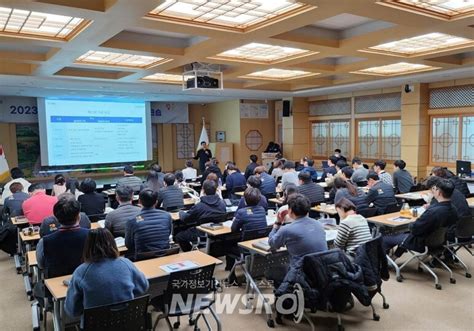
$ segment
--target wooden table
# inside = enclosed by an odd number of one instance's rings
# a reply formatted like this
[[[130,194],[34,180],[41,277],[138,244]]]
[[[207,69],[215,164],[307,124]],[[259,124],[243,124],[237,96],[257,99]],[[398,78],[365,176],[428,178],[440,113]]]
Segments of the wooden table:
[[[11,217],[12,224],[17,226],[22,225],[28,224],[28,219],[26,217],[20,216],[18,217]]]
[[[30,235],[25,235],[21,230],[19,234],[20,236],[20,238],[23,243],[30,243],[35,241],[39,241],[41,238],[39,234],[40,233],[37,233],[33,235],[29,236]]]
[[[428,194],[431,191],[429,190],[423,190],[425,191],[412,192],[400,194],[396,194],[395,197],[400,199],[416,201],[417,200],[423,200],[423,196]]]
[[[372,217],[368,218],[367,221],[375,224],[378,226],[384,226],[394,228],[398,227],[405,226],[416,221],[417,217],[410,216],[410,218],[408,219],[403,221],[399,221],[393,220],[394,218],[401,217],[406,217],[408,218],[408,216],[402,215],[398,212],[393,212],[395,213],[391,213]]]
[[[331,204],[329,205],[323,206],[319,205],[312,207],[311,210],[323,213],[328,215],[333,216],[337,215],[337,212],[335,208],[335,205]]]
[[[192,251],[183,253],[157,258],[143,261],[135,262],[135,266],[143,273],[147,279],[160,280],[169,274],[159,267],[168,264],[169,264],[182,262],[188,260],[193,262],[201,267],[207,266],[213,264],[222,264],[221,260],[214,258],[199,251]],[[44,280],[45,284],[53,297],[54,307],[53,320],[54,330],[59,331],[64,329],[63,321],[64,309],[64,300],[66,296],[68,287],[63,284],[63,280],[70,280],[71,275],[68,275]]]

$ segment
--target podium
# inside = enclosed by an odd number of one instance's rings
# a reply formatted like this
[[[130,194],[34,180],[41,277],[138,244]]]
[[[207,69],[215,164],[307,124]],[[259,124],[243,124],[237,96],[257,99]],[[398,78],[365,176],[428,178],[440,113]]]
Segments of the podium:
[[[261,155],[261,159],[262,165],[264,165],[267,169],[268,170],[271,168],[272,164],[272,163],[275,159],[275,158],[278,153],[262,153]]]

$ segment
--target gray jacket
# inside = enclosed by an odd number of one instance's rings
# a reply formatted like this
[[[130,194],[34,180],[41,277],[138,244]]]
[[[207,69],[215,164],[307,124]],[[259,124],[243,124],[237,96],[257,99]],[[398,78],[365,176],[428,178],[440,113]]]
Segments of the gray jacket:
[[[124,204],[120,204],[117,208],[106,215],[105,222],[105,227],[116,237],[125,237],[125,230],[126,224],[129,220],[134,219],[141,211],[141,207],[135,206],[130,203],[126,203]]]

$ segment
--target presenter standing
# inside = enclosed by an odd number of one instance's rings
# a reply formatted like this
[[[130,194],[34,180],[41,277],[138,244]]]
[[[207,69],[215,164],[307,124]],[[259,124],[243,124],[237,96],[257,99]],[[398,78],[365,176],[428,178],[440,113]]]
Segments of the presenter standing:
[[[197,153],[194,157],[195,160],[199,160],[199,165],[200,173],[203,174],[205,170],[205,165],[212,157],[212,152],[208,148],[206,141],[201,141],[200,146],[200,147]]]

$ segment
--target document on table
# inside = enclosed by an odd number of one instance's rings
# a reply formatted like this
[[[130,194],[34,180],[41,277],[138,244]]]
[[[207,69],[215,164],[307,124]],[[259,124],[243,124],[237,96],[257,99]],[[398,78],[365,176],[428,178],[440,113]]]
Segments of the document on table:
[[[398,216],[400,217],[388,218],[389,221],[404,222],[412,219],[408,217]]]
[[[105,220],[100,220],[97,222],[101,228],[105,228]]]
[[[337,235],[337,230],[325,230],[326,237],[326,241],[334,241],[336,239]]]
[[[117,247],[121,247],[125,246],[125,238],[121,237],[116,237],[115,240]]]
[[[160,266],[161,269],[166,272],[169,273],[180,271],[187,270],[199,267],[200,266],[190,260],[186,260],[181,262],[176,263],[168,264]]]

